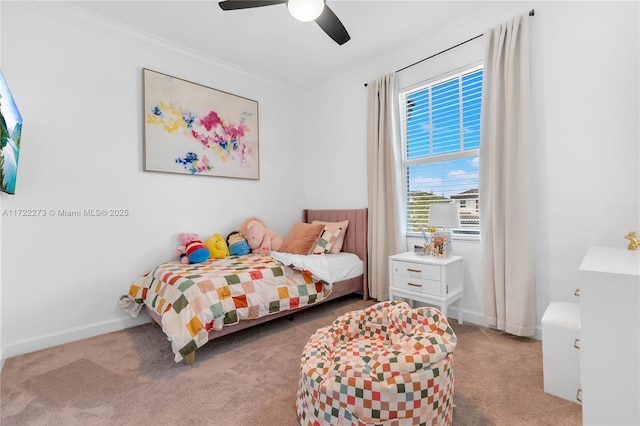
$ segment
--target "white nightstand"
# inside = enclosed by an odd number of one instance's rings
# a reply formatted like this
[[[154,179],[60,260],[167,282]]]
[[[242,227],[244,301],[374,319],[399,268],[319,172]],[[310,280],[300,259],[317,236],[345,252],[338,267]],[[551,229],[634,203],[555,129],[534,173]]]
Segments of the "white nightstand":
[[[413,251],[389,256],[389,300],[400,297],[429,304],[437,305],[447,319],[449,305],[458,301],[458,323],[463,325],[463,273],[461,256],[453,256],[443,259],[434,257],[430,255],[417,255]]]

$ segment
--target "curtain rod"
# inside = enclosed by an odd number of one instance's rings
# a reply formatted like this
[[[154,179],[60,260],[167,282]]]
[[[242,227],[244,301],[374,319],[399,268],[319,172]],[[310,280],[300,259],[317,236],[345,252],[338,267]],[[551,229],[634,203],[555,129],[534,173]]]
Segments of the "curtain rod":
[[[483,36],[483,34],[479,34],[467,40],[434,54],[426,58],[420,60],[404,67],[396,71],[396,73],[400,72],[430,59],[444,53],[474,40]],[[528,15],[531,16],[535,16],[535,10],[531,9]],[[367,87],[369,83],[365,83],[364,86]]]

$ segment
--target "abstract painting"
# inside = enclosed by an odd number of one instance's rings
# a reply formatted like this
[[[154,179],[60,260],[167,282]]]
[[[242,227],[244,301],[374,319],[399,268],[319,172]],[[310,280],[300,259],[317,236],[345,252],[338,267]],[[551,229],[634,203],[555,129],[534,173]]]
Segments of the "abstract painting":
[[[253,179],[259,179],[258,102],[238,96],[147,69],[143,69],[144,103],[144,170],[175,173]]]
[[[20,147],[22,124],[22,118],[3,74],[0,69],[0,141],[1,145],[0,156],[0,190],[10,194],[15,194],[15,190]]]

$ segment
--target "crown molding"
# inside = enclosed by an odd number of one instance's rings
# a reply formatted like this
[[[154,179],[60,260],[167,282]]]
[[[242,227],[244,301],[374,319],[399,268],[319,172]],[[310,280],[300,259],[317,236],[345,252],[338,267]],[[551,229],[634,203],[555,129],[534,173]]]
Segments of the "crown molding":
[[[271,86],[279,89],[292,90],[291,88],[273,80],[266,79],[252,72],[184,45],[180,45],[171,41],[148,33],[100,15],[91,12],[74,5],[74,1],[33,1],[3,0],[3,2],[10,3],[29,8],[75,25],[79,25],[92,30],[130,43],[134,43],[146,49],[150,49],[182,61],[188,61],[220,73],[244,80],[250,83]]]

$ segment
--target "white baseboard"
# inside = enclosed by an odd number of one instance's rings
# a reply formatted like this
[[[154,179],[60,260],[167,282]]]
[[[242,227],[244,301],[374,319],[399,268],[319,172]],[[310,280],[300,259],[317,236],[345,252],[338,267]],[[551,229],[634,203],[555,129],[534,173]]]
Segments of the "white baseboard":
[[[84,339],[144,324],[150,322],[149,315],[142,313],[136,318],[116,319],[99,323],[89,324],[85,326],[59,332],[48,334],[10,344],[3,348],[0,354],[1,358],[0,371],[6,359],[12,357]]]
[[[469,323],[485,327],[489,327],[484,320],[484,317],[482,313],[465,310],[463,312],[463,324],[467,324]],[[452,318],[457,321],[459,317],[458,312],[458,308],[453,306],[449,306],[448,312],[447,319],[451,318],[450,322],[453,322]]]
[[[493,328],[485,322],[483,313],[479,312],[464,310],[463,315],[463,324],[468,324],[468,323],[484,327]],[[457,323],[458,317],[458,308],[454,306],[450,306],[448,309],[447,319],[452,323],[454,318]],[[537,340],[542,340],[542,334],[540,325],[536,325],[535,335],[530,337]]]

